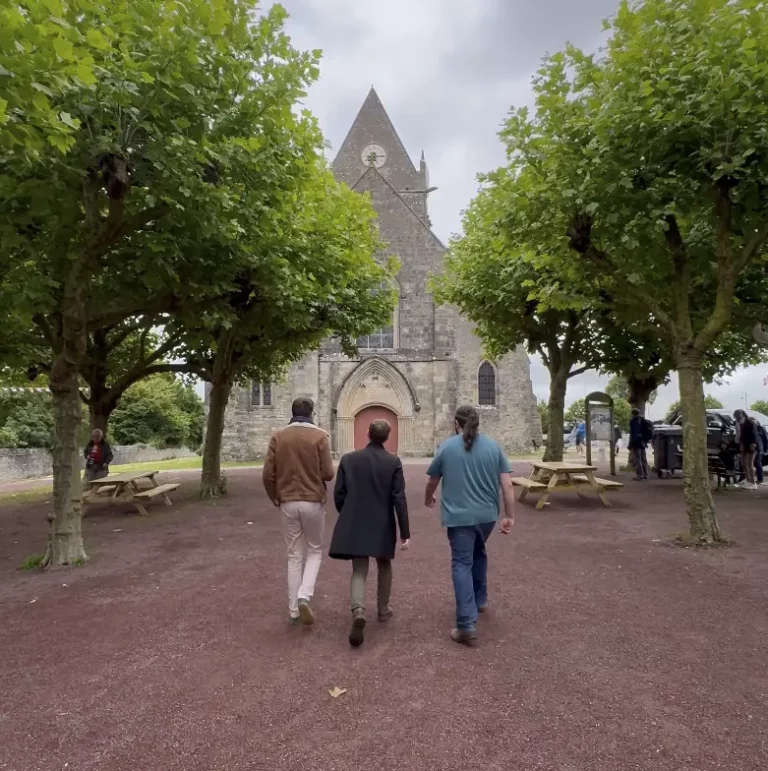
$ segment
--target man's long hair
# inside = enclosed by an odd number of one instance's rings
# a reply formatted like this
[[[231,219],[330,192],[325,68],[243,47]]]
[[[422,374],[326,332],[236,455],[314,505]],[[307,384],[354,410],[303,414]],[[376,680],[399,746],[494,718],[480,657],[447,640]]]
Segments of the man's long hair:
[[[459,407],[456,411],[455,416],[455,420],[461,430],[461,432],[464,442],[465,449],[470,452],[479,431],[479,413],[474,407],[467,405]]]

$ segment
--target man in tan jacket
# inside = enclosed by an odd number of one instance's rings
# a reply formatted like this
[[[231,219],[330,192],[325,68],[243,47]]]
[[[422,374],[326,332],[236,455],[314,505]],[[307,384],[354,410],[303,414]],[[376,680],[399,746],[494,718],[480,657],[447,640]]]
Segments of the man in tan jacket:
[[[325,515],[326,483],[335,477],[328,434],[313,423],[314,403],[310,398],[297,398],[292,405],[292,418],[289,425],[272,436],[263,470],[263,482],[268,495],[275,505],[281,508],[288,558],[289,619],[292,624],[303,623],[310,626],[314,620],[310,604],[321,562]]]

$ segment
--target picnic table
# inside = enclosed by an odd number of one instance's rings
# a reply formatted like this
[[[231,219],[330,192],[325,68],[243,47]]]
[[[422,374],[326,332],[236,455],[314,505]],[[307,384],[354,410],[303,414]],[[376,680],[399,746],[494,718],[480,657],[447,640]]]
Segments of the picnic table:
[[[100,500],[133,502],[142,517],[149,515],[143,503],[161,495],[167,507],[173,505],[167,494],[180,486],[176,483],[160,485],[155,478],[159,471],[146,471],[120,474],[91,481],[83,498],[83,503],[93,503]],[[148,487],[139,485],[139,480],[146,480],[150,483]]]
[[[550,495],[554,492],[575,492],[582,498],[585,490],[595,492],[606,507],[611,506],[604,492],[609,489],[619,489],[623,487],[623,483],[597,478],[593,475],[597,467],[580,463],[554,462],[533,462],[530,477],[513,477],[511,481],[515,485],[523,488],[519,500],[523,502],[530,492],[543,493],[535,508],[540,511],[547,503]]]

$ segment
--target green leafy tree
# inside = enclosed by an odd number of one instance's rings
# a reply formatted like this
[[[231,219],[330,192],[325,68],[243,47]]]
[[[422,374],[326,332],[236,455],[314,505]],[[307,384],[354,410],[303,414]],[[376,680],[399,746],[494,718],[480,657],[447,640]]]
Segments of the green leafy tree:
[[[540,399],[537,402],[537,408],[539,413],[541,424],[541,430],[543,435],[548,435],[549,428],[548,409],[547,402]]]
[[[256,1],[160,0],[27,0],[4,6],[0,37],[0,78],[4,84],[0,113],[0,301],[3,317],[33,321],[52,351],[49,379],[54,405],[54,493],[46,565],[68,565],[86,559],[81,533],[78,427],[81,419],[79,380],[88,349],[88,332],[146,313],[168,312],[229,290],[236,269],[224,259],[236,252],[259,252],[254,233],[240,224],[292,200],[297,180],[317,158],[321,139],[311,116],[291,109],[317,74],[317,55],[296,52],[281,29],[286,12],[277,4],[258,19]],[[249,211],[243,205],[243,192],[248,192]]]
[[[764,400],[759,400],[755,402],[750,406],[751,410],[762,413],[764,415],[768,415],[768,401]]]
[[[392,314],[395,298],[388,281],[397,266],[393,260],[376,261],[375,255],[382,247],[373,223],[375,215],[369,200],[338,184],[327,169],[315,169],[296,193],[293,204],[272,211],[274,246],[244,265],[238,277],[238,287],[226,298],[226,302],[203,314],[196,339],[192,339],[185,357],[192,365],[195,373],[210,384],[200,493],[206,498],[224,491],[220,459],[225,410],[233,387],[237,382],[278,379],[286,367],[320,345],[325,338],[336,337],[344,353],[356,354],[353,340],[381,326]],[[265,241],[262,215],[261,234]]]
[[[0,428],[3,432],[0,442],[0,446],[23,448],[51,448],[53,439],[53,415],[50,393],[44,390],[13,388],[2,388],[0,392]]]
[[[576,425],[580,421],[585,420],[585,400],[583,399],[577,399],[571,403],[565,412],[564,416],[565,422],[572,425]]]
[[[193,449],[200,448],[204,407],[202,401],[195,393],[192,386],[186,385],[171,375],[156,375],[136,383],[127,390],[113,414],[111,437],[116,444],[148,444],[160,448],[187,446]]]
[[[628,399],[629,395],[629,387],[625,379],[624,379],[618,375],[614,375],[606,386],[605,391],[606,393],[615,399],[618,398]]]
[[[552,269],[553,254],[552,233],[566,233],[574,259],[558,261],[564,280],[599,282],[602,301],[624,324],[640,324],[657,337],[678,372],[683,413],[685,496],[692,544],[711,544],[721,539],[709,485],[707,464],[704,394],[707,360],[724,334],[749,332],[760,314],[767,287],[760,261],[768,231],[768,197],[765,185],[768,168],[764,128],[768,114],[768,70],[762,65],[768,55],[763,3],[752,0],[647,0],[641,3],[622,2],[614,20],[607,24],[613,34],[603,56],[597,59],[572,48],[547,60],[536,81],[537,109],[533,121],[523,111],[513,115],[507,125],[508,152],[520,163],[535,164],[541,179],[536,191],[537,209],[548,211],[547,223],[532,223],[528,238],[542,268]]]

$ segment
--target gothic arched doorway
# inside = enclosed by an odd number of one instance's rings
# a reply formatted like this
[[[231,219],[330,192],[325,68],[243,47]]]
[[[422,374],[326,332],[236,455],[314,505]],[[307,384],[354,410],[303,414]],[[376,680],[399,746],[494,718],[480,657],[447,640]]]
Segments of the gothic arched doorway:
[[[357,413],[354,422],[354,450],[363,449],[368,443],[368,429],[372,421],[382,419],[387,421],[392,429],[389,438],[385,444],[385,448],[393,454],[397,454],[398,444],[398,420],[396,414],[391,410],[382,406],[369,406]]]

